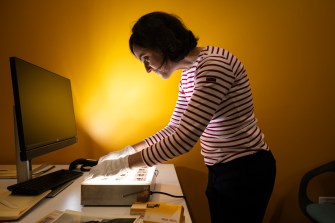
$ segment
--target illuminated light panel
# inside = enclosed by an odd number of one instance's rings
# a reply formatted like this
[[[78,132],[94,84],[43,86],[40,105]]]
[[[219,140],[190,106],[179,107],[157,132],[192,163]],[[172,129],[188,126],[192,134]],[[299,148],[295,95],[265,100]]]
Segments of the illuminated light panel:
[[[120,171],[118,174],[109,176],[99,176],[94,178],[90,178],[83,181],[81,185],[150,185],[152,182],[152,180],[156,174],[156,167],[154,166],[152,167],[143,167],[124,170]]]

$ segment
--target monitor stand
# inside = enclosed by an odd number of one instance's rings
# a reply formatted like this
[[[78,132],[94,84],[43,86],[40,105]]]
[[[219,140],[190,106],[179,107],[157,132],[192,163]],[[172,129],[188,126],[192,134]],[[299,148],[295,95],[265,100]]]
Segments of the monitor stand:
[[[26,161],[21,161],[19,156],[19,154],[17,158],[16,156],[16,163],[17,179],[17,183],[23,182],[28,180],[32,178],[32,173],[31,162],[30,160]]]
[[[16,118],[14,118],[14,123],[15,139],[16,157],[16,171],[17,171],[16,175],[17,179],[17,183],[23,182],[28,180],[31,179],[32,179],[32,167],[31,160],[23,161],[21,161],[20,154],[20,145],[18,135],[17,125]]]

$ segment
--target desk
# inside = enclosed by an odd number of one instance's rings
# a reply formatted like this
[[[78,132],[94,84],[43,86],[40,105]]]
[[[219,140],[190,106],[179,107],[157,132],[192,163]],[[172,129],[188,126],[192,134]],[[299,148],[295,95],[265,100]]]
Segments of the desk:
[[[106,217],[106,214],[115,215],[129,215],[130,207],[95,207],[83,206],[80,204],[81,198],[80,200],[81,192],[80,187],[81,183],[84,179],[85,174],[54,198],[45,198],[28,212],[18,221],[12,221],[10,222],[30,223],[34,223],[46,215],[55,210],[63,211],[68,210],[79,211],[86,214],[90,214],[96,216],[100,214]],[[155,191],[166,192],[175,195],[183,195],[177,175],[173,164],[160,164],[156,166],[159,173],[156,179]],[[185,219],[185,223],[192,223],[185,200],[181,198],[175,198],[160,194],[152,194],[151,201],[161,202],[173,204],[182,204],[184,208]],[[0,188],[7,188],[7,186],[16,183],[16,179],[0,179]],[[58,165],[55,169],[68,168],[64,165]]]

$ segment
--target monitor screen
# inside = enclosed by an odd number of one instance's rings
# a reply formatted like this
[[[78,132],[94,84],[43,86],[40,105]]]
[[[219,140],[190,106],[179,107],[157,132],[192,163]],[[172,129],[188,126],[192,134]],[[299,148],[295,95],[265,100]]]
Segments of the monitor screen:
[[[55,150],[60,149],[77,142],[76,126],[70,80],[66,78],[23,60],[16,57],[10,57],[10,63],[13,89],[14,99],[14,110],[17,147],[17,152],[19,152],[19,157],[21,161],[31,160],[36,157],[49,153]]]

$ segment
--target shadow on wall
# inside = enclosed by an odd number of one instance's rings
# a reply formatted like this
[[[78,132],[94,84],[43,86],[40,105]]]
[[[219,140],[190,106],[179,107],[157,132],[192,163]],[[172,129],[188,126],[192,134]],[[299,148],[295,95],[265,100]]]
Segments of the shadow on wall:
[[[192,169],[185,167],[180,167],[176,166],[176,169],[179,180],[183,190],[184,195],[186,196],[187,200],[186,200],[188,207],[192,220],[192,222],[197,223],[201,223],[210,222],[210,218],[207,200],[205,193],[207,182],[207,173],[202,172]]]
[[[284,212],[284,206],[286,197],[285,199],[285,197],[281,197],[277,202],[278,203],[274,206],[276,207],[274,212],[273,212],[269,218],[270,219],[269,222],[274,223],[280,223],[280,221],[281,217]]]

